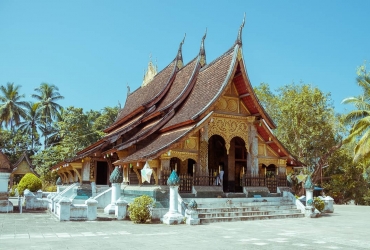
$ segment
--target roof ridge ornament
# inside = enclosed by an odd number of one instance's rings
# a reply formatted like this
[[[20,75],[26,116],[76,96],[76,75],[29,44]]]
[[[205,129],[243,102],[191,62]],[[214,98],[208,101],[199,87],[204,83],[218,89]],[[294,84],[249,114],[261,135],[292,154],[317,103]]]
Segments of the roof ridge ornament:
[[[141,86],[144,87],[150,82],[151,82],[154,77],[157,73],[157,66],[154,65],[152,61],[152,54],[150,53],[149,57],[149,61],[148,66],[146,72],[144,69],[144,74],[143,81]]]
[[[177,65],[176,65],[178,69],[181,69],[183,66],[182,50],[182,46],[184,43],[186,36],[186,32],[184,36],[184,37],[181,43],[180,43],[176,59],[177,59]]]
[[[202,38],[200,50],[199,54],[200,56],[200,64],[202,68],[206,63],[206,55],[204,46],[204,42],[207,34],[207,27],[204,35]]]
[[[244,28],[245,22],[245,16],[246,16],[244,12],[244,15],[242,23],[239,29],[238,35],[237,37],[236,44],[238,44],[242,45],[242,29]]]

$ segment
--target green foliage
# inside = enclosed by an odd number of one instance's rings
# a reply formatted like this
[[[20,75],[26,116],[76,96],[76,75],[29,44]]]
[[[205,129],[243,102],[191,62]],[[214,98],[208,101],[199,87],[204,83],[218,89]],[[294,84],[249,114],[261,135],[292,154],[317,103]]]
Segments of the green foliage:
[[[360,164],[355,164],[353,161],[353,152],[352,154],[353,145],[349,144],[345,144],[341,149],[335,152],[333,156],[330,160],[328,168],[324,169],[323,175],[325,180],[327,177],[328,179],[323,185],[326,194],[332,197],[337,204],[345,204],[353,200],[357,204],[361,204],[365,205],[366,203],[364,199],[370,187],[368,177],[370,176],[364,174],[364,169],[365,167]]]
[[[57,186],[55,185],[51,185],[47,186],[44,186],[42,190],[46,192],[56,192],[57,190]]]
[[[338,119],[335,115],[333,106],[329,95],[322,92],[317,88],[309,84],[292,84],[281,87],[272,93],[267,83],[264,83],[254,89],[260,101],[277,126],[274,133],[277,137],[293,156],[313,173],[312,176],[313,183],[319,182],[322,167],[326,166],[331,158],[333,153],[341,146],[341,133],[344,129]]]
[[[315,197],[313,203],[314,207],[321,212],[324,210],[325,206],[325,205],[324,201],[317,197]]]
[[[16,193],[16,190],[18,186],[16,185],[17,184],[13,185],[9,193],[9,196],[14,197]]]
[[[18,191],[20,195],[23,195],[23,193],[25,189],[29,189],[31,192],[35,192],[41,189],[42,187],[42,182],[38,177],[31,173],[27,173],[21,180],[19,184],[18,185]]]
[[[4,154],[6,154],[12,164],[16,163],[20,156],[25,152],[32,153],[31,146],[31,137],[20,130],[3,130],[0,128],[0,146]]]
[[[20,100],[26,96],[24,94],[20,94],[19,91],[21,86],[13,84],[8,82],[6,86],[0,86],[0,127],[4,123],[7,128],[8,124],[13,132],[13,130],[15,125],[19,125],[21,118],[25,116],[25,112],[23,108],[26,104],[26,102]]]
[[[365,160],[365,161],[370,160],[370,93],[370,73],[366,69],[366,63],[358,68],[356,81],[358,85],[362,90],[362,94],[358,96],[349,97],[344,99],[341,103],[353,105],[355,109],[344,115],[344,123],[351,127],[350,132],[346,139],[345,138],[345,143],[355,143],[354,152],[354,157],[353,159],[355,163]]]
[[[149,220],[151,219],[151,210],[154,206],[154,200],[150,197],[146,195],[144,195],[134,199],[133,203],[130,203],[128,209],[130,219],[135,223],[145,223]]]

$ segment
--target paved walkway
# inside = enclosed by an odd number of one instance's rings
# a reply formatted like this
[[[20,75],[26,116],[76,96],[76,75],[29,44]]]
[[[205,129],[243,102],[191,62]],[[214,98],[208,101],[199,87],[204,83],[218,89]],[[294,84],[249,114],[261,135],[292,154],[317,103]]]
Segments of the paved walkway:
[[[202,249],[320,249],[370,249],[370,207],[356,206],[335,206],[335,212],[316,219],[301,218],[219,223],[198,226],[153,224],[134,224],[130,221],[62,222],[58,222],[49,212],[0,214],[0,249],[34,249],[38,250],[49,249],[97,249],[101,250],[106,249],[184,249],[191,250]]]

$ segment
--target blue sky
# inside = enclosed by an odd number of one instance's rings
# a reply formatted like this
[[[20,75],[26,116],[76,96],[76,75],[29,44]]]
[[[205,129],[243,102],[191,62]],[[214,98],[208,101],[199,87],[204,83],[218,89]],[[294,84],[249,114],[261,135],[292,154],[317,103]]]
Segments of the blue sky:
[[[370,61],[370,22],[368,16],[370,1],[234,1],[82,1],[22,1],[0,0],[0,85],[12,82],[21,86],[29,101],[34,89],[44,82],[55,84],[65,98],[60,104],[66,107],[70,106],[81,107],[85,110],[99,110],[107,106],[115,106],[119,101],[123,106],[127,93],[126,83],[132,91],[140,86],[151,53],[153,60],[161,71],[175,56],[179,45],[186,32],[186,39],[183,48],[184,61],[188,62],[197,55],[202,37],[207,27],[207,37],[205,43],[207,61],[211,62],[233,45],[244,14],[246,12],[246,24],[243,31],[243,52],[247,71],[253,86],[265,81],[274,89],[293,82],[311,83],[326,93],[330,92],[337,112],[343,112],[349,108],[340,103],[346,97],[361,93],[355,82],[356,68],[366,60]]]

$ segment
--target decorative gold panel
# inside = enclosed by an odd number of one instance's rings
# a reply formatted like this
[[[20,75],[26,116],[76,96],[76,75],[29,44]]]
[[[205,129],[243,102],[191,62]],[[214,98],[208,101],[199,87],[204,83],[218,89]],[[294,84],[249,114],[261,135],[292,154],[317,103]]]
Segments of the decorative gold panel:
[[[184,149],[194,150],[198,150],[198,138],[196,137],[191,137],[187,139],[184,142]]]
[[[200,144],[200,158],[199,156],[200,170],[202,171],[206,171],[208,167],[208,142],[206,141],[201,141]]]
[[[278,159],[278,165],[281,166],[286,166],[286,159]]]
[[[237,57],[240,62],[242,59],[242,50],[243,49],[239,48],[237,56]]]
[[[237,112],[238,106],[238,100],[230,99],[227,102],[227,107],[228,111],[235,112]]]
[[[225,98],[221,97],[218,101],[216,105],[216,110],[226,110],[227,106],[227,102]]]
[[[238,105],[239,99],[235,97],[229,97],[223,96],[218,100],[214,109],[228,112],[238,113]]]
[[[273,165],[278,166],[278,159],[264,158],[258,158],[259,164],[263,164],[267,166],[271,165],[269,164],[275,164]]]
[[[276,157],[278,156],[270,147],[266,146],[267,150],[267,156]]]
[[[248,132],[248,120],[246,117],[242,117],[226,115],[215,115],[211,120],[209,126],[208,139],[213,135],[218,135],[222,137],[225,141],[225,146],[228,154],[229,154],[230,144],[231,139],[235,137],[239,137],[243,139],[245,143],[247,152],[249,152],[248,145],[249,145]]]
[[[245,106],[243,102],[240,102],[240,112],[238,113],[246,115],[250,115],[250,113],[246,107]]]
[[[192,160],[197,161],[198,155],[198,153],[189,152],[179,151],[172,151],[171,149],[171,157],[176,157],[180,159],[181,161],[185,161],[187,159],[194,159]]]
[[[183,63],[180,59],[177,63],[177,68],[180,69],[183,67]]]
[[[90,163],[90,181],[94,182],[95,180],[95,166],[96,162],[95,160],[91,160]]]
[[[265,144],[258,143],[258,155],[262,156],[266,156],[265,151]]]
[[[239,95],[236,88],[234,83],[232,84],[230,90],[231,88],[231,95],[236,97],[240,96]]]

